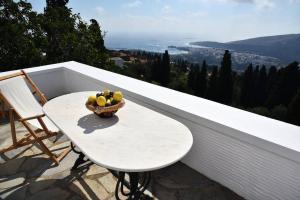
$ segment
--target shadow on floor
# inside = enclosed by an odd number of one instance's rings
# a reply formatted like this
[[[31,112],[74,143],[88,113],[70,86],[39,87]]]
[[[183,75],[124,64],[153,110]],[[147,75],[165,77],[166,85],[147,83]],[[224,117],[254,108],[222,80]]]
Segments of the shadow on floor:
[[[97,191],[93,191],[91,188],[82,177],[89,169],[89,165],[85,165],[77,170],[72,172],[67,176],[63,178],[58,178],[44,179],[34,178],[30,179],[22,184],[5,190],[7,194],[4,199],[11,200],[21,199],[32,200],[39,200],[44,199],[42,200],[63,199],[86,199],[89,195],[90,199],[101,200],[96,193]]]

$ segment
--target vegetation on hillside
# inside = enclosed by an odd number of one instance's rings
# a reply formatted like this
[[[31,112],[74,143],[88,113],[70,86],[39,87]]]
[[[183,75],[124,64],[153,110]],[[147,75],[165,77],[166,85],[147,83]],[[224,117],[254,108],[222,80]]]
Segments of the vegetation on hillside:
[[[147,60],[147,63],[142,63],[138,61],[134,63],[129,64],[116,72],[139,79],[157,84],[163,85],[161,80],[169,80],[167,83],[163,82],[165,86],[183,92],[242,109],[269,117],[298,125],[300,125],[300,74],[299,63],[295,61],[285,67],[277,69],[274,65],[267,69],[265,65],[259,66],[254,66],[250,63],[243,73],[238,73],[232,70],[231,53],[226,50],[223,56],[220,66],[209,66],[204,60],[202,65],[192,63],[182,60],[173,60],[168,67],[163,61],[164,58],[169,57],[167,50],[163,55],[156,53],[131,51],[126,53],[141,60]],[[170,77],[164,76],[163,69],[170,69]]]

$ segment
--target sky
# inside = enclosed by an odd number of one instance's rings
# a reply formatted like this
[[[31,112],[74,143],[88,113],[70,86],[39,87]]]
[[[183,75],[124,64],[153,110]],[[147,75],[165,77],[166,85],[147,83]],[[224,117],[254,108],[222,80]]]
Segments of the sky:
[[[72,8],[74,13],[80,13],[81,17],[87,22],[92,18],[97,20],[107,35],[112,35],[125,34],[135,36],[149,35],[172,36],[181,36],[199,38],[202,40],[210,40],[223,42],[262,36],[296,33],[300,33],[300,0],[70,0],[68,6]],[[42,12],[45,5],[45,0],[28,0],[32,5],[35,11]]]

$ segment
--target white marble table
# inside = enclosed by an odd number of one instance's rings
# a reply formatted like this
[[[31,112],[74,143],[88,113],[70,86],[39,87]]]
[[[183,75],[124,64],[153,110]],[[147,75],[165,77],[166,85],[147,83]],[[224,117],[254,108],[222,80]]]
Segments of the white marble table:
[[[166,167],[178,161],[187,154],[191,147],[193,142],[193,138],[189,129],[181,123],[171,118],[127,100],[125,106],[117,112],[115,116],[111,118],[101,118],[85,108],[85,104],[87,97],[97,93],[96,91],[89,91],[64,95],[53,99],[49,101],[44,105],[43,109],[45,113],[54,123],[75,145],[83,154],[96,164],[112,170],[131,173],[136,175],[137,172],[146,172]]]

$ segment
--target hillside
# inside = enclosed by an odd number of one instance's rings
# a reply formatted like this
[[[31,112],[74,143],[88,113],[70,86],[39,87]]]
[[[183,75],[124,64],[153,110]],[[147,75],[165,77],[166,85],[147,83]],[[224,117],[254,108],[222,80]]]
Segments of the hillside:
[[[190,43],[193,45],[203,46],[221,49],[227,49],[242,53],[248,53],[277,58],[284,64],[286,64],[296,60],[299,61],[300,59],[300,34],[287,34],[289,35],[284,35],[270,36],[254,38],[243,40],[229,42],[225,43],[214,42],[208,41],[196,42]]]
[[[206,60],[208,64],[213,65],[218,65],[220,64],[224,54],[224,50],[221,48],[204,48],[184,47],[174,47],[180,50],[186,51],[189,53],[185,54],[172,55],[172,58],[177,59],[181,59],[186,60],[192,63],[202,63],[203,60]],[[232,51],[232,61],[233,65],[232,68],[237,71],[244,71],[245,67],[247,67],[249,63],[251,63],[256,66],[257,65],[266,65],[267,67],[274,66],[281,66],[281,63],[279,59],[273,57],[267,56],[263,56],[251,53],[239,52]]]

